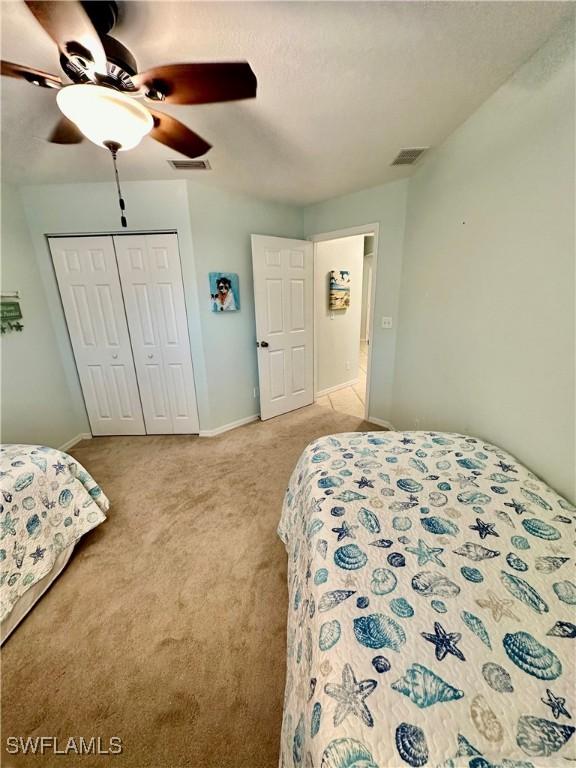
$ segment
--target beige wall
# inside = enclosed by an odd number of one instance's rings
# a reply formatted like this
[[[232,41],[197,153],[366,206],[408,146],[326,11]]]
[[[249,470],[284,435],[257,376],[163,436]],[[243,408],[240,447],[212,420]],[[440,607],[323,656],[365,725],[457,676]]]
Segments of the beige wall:
[[[568,25],[535,55],[458,130],[426,160],[410,182],[407,208],[396,361],[391,418],[396,427],[456,431],[480,436],[508,450],[561,493],[575,499],[574,265],[574,136],[574,25]]]
[[[319,242],[315,245],[314,268],[315,319],[315,351],[316,363],[315,392],[322,392],[357,379],[359,367],[360,333],[362,298],[362,278],[364,254],[364,235],[358,235],[334,240]],[[329,273],[333,270],[349,270],[351,279],[350,290],[350,305],[348,309],[335,311],[329,309],[328,296]]]
[[[365,254],[363,262],[362,298],[361,320],[360,338],[365,341],[369,332],[369,320],[368,313],[370,301],[371,281],[371,277],[373,265],[373,256]]]

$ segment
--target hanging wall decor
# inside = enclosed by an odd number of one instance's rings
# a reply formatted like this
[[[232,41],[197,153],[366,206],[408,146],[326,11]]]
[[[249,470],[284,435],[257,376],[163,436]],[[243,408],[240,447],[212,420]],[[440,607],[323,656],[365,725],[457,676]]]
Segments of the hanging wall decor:
[[[213,312],[235,311],[240,309],[239,296],[239,282],[237,273],[211,272],[209,275],[211,308]]]
[[[24,326],[21,322],[22,316],[18,292],[12,292],[10,293],[2,293],[0,296],[0,330],[2,334],[13,331],[22,331]]]
[[[329,299],[329,310],[340,310],[347,309],[350,305],[350,272],[347,270],[332,270],[330,274]]]

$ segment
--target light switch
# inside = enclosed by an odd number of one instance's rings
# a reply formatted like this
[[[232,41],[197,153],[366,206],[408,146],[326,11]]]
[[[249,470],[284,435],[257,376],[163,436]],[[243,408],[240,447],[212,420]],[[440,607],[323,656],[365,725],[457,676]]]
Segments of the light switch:
[[[391,329],[393,324],[392,317],[382,317],[381,320],[381,327],[384,329]]]

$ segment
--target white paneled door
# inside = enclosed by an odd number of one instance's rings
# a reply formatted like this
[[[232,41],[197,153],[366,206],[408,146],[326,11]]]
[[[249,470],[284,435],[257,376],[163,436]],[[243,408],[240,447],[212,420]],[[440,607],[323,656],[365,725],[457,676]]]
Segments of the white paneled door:
[[[115,247],[139,385],[146,430],[148,434],[185,433],[198,433],[199,427],[194,380],[177,237],[176,233],[175,234],[121,235],[113,237]]]
[[[145,434],[145,430],[132,353],[122,298],[112,238],[102,237],[49,238],[49,243],[84,397],[93,435],[134,435]]]
[[[252,251],[258,356],[261,419],[263,420],[312,404],[313,398],[313,243],[305,241],[257,235],[252,235]]]

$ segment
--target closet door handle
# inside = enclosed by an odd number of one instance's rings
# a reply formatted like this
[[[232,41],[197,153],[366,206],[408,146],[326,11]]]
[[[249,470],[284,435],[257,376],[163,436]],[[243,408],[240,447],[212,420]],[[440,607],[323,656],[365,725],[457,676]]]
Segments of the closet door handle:
[[[148,359],[153,359],[153,354],[149,353],[151,354],[148,354]]]
[[[113,353],[112,356],[113,359],[117,359],[118,358],[118,354],[117,353]]]

